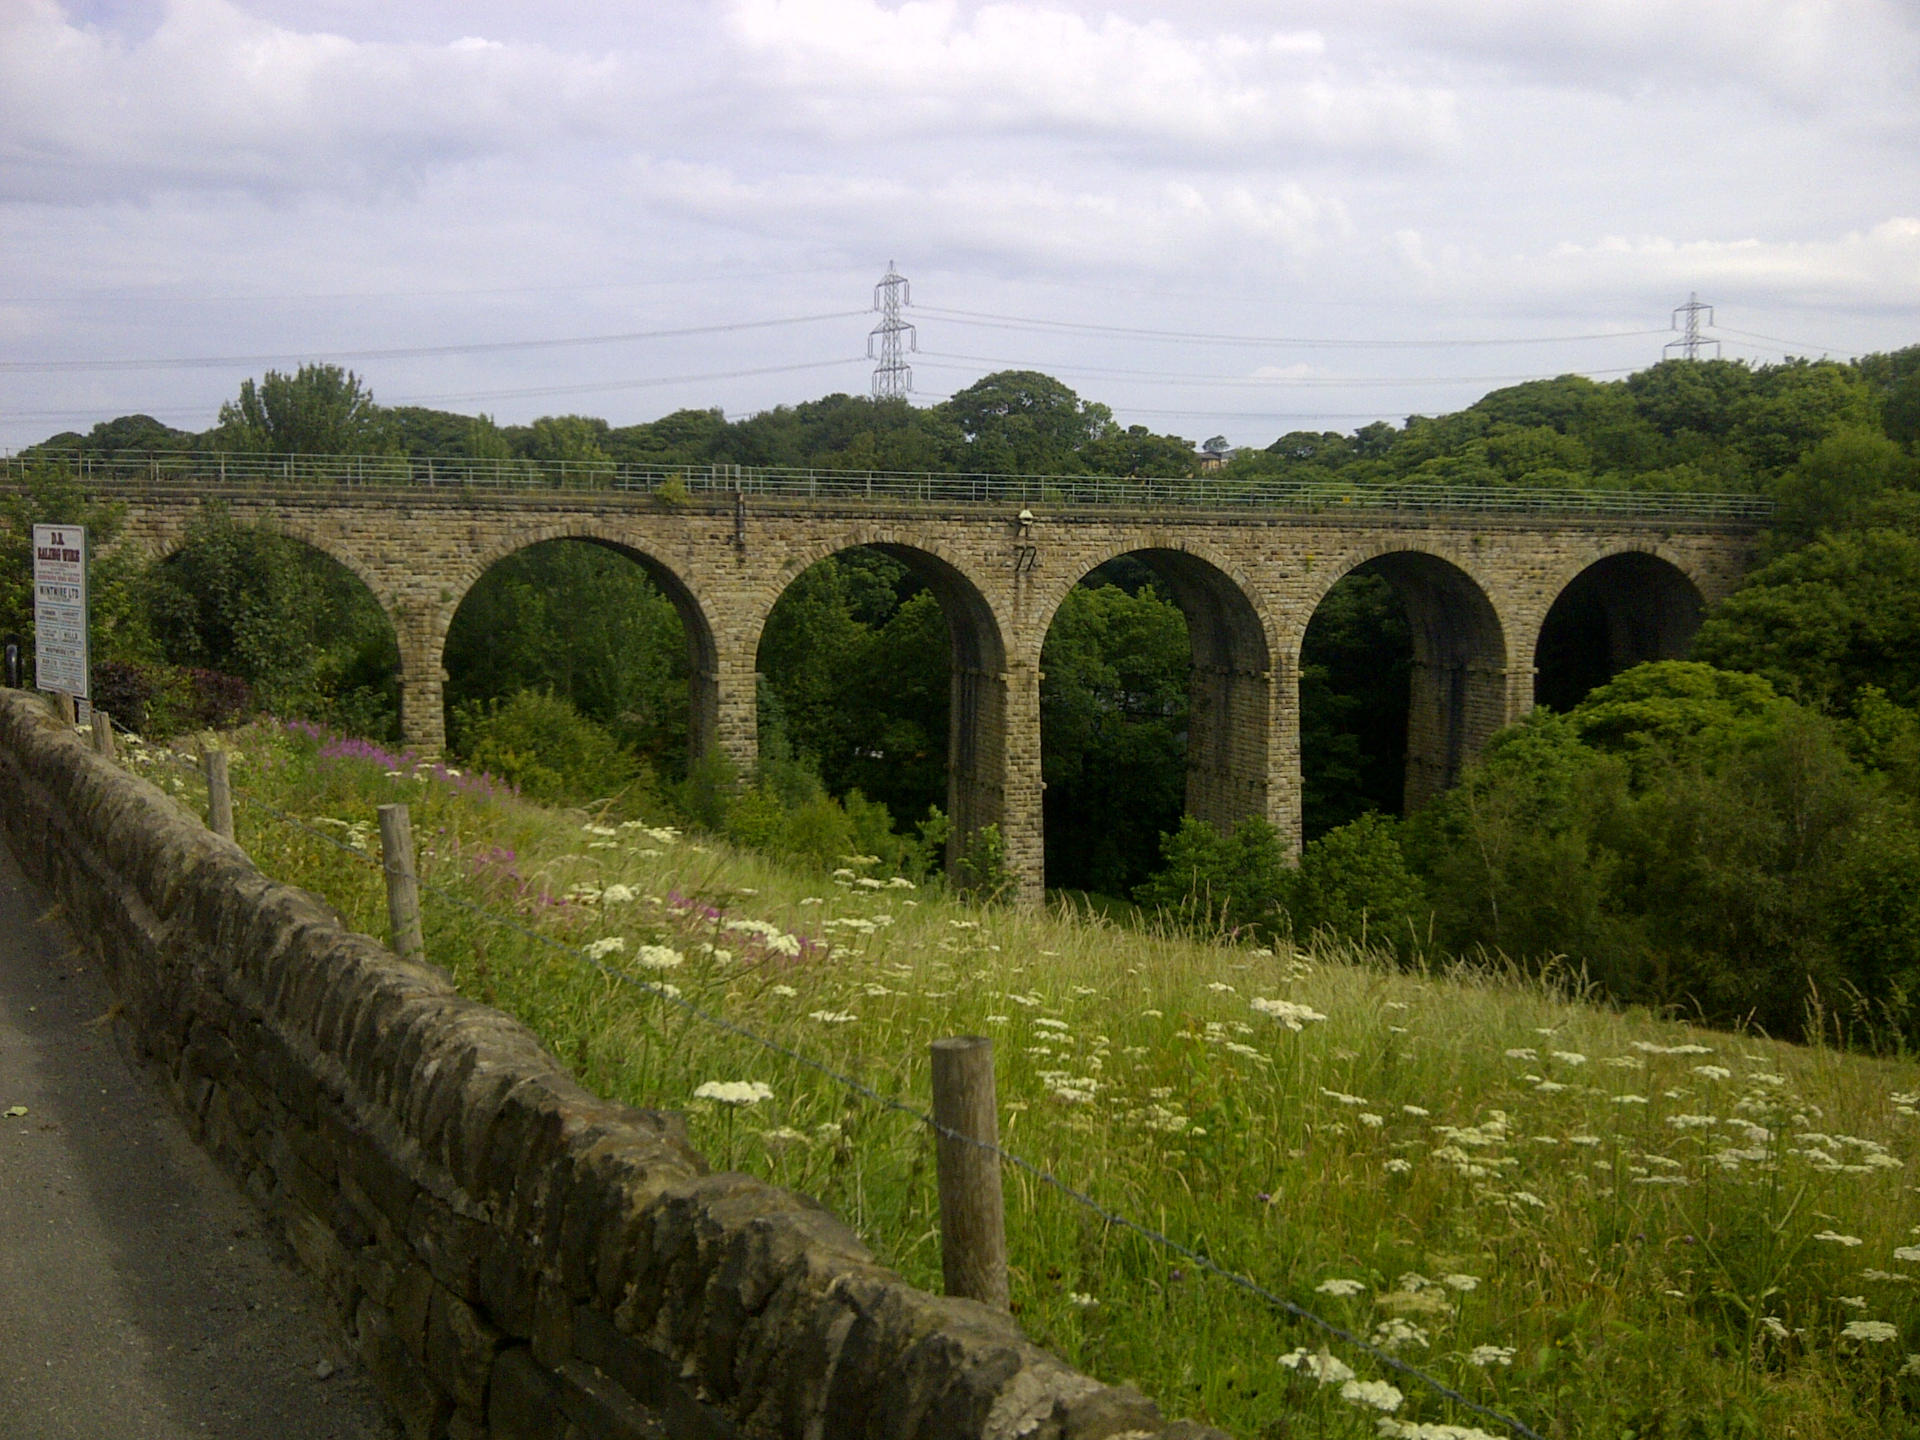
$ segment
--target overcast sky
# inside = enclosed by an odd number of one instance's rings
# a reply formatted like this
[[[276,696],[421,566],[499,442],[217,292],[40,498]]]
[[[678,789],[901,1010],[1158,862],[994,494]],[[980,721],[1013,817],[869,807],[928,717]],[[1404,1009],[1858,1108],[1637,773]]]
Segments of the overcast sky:
[[[996,368],[1041,368],[1153,429],[1264,446],[1279,433],[1456,409],[1503,382],[1572,371],[1610,378],[1660,359],[1673,309],[1698,291],[1728,357],[1848,356],[1920,342],[1920,5],[1911,0],[1298,0],[1083,4],[865,0],[0,0],[0,449],[135,410],[201,429],[247,375],[330,357],[362,373],[380,401],[488,412],[504,422],[575,411],[630,424],[690,405],[741,413],[869,386],[873,289],[891,259],[912,282],[915,396],[932,402]]]

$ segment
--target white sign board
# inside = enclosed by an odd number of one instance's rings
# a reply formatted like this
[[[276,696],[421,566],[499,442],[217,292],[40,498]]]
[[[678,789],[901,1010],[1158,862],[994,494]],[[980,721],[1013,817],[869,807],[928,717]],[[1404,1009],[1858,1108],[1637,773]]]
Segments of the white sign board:
[[[87,590],[86,535],[84,527],[36,524],[33,528],[36,661],[36,685],[42,690],[82,697],[89,695],[88,601]]]

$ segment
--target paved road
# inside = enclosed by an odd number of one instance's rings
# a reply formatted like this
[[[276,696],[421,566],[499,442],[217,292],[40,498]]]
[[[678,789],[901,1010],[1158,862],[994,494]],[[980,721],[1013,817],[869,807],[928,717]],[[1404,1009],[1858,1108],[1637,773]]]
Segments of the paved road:
[[[253,1440],[388,1440],[398,1433],[327,1321],[308,1282],[290,1268],[285,1248],[265,1235],[259,1213],[191,1141],[151,1076],[124,1060],[109,1025],[91,1025],[111,1003],[95,967],[82,961],[43,893],[31,885],[0,842],[0,1436],[8,1440]]]

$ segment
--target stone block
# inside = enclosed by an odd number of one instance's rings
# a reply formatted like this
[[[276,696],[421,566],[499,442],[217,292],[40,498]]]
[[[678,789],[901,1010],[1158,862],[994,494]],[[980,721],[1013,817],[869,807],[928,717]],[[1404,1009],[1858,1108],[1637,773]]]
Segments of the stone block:
[[[433,1288],[429,1309],[426,1348],[426,1366],[439,1385],[448,1390],[458,1408],[472,1414],[484,1414],[487,1385],[496,1355],[505,1340],[500,1331],[486,1321],[474,1308],[438,1287]]]
[[[481,1259],[487,1246],[488,1232],[485,1219],[456,1211],[451,1204],[423,1190],[416,1194],[405,1235],[410,1249],[428,1267],[437,1282],[468,1302],[480,1301],[479,1273]]]
[[[359,1353],[387,1403],[391,1406],[409,1440],[440,1440],[454,1409],[450,1397],[433,1382],[422,1364],[395,1335],[384,1311],[364,1300],[357,1311],[356,1322]]]
[[[502,1352],[494,1367],[487,1412],[493,1440],[553,1440],[568,1422],[559,1402],[559,1382],[553,1374],[536,1364],[526,1347],[514,1347]]]

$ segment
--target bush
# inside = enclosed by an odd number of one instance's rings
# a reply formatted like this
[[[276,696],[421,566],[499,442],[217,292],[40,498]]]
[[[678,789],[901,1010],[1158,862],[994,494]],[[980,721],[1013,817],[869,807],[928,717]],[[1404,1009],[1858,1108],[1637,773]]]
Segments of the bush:
[[[1390,946],[1402,956],[1425,947],[1430,929],[1431,912],[1422,886],[1406,862],[1394,822],[1371,811],[1306,845],[1289,888],[1286,907],[1297,935],[1325,931],[1358,943]]]
[[[610,798],[630,789],[645,776],[644,768],[606,729],[584,716],[567,700],[547,692],[521,691],[505,700],[456,708],[454,719],[459,749],[470,765],[512,783],[531,798],[547,802],[574,803]]]
[[[1184,815],[1177,831],[1161,835],[1162,868],[1134,890],[1135,902],[1170,919],[1180,927],[1198,933],[1232,932],[1249,929],[1277,930],[1282,925],[1281,902],[1286,886],[1283,840],[1272,825],[1260,817],[1249,817],[1224,836],[1207,821]]]

